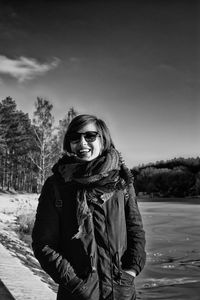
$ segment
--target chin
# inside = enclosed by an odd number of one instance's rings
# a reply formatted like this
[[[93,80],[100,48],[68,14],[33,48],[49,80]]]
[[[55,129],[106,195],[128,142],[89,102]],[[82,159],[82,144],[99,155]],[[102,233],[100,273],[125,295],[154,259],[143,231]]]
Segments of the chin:
[[[90,161],[94,158],[85,158],[77,156],[76,157],[77,159],[81,161],[87,161],[85,162]]]
[[[84,161],[88,162],[93,160],[97,157],[91,157],[83,158],[79,157],[80,160],[83,161]]]

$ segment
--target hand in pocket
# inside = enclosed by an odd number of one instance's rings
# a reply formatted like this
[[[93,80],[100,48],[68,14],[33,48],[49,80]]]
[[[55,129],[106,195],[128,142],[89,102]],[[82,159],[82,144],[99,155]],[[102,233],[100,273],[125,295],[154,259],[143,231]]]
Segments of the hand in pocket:
[[[85,281],[72,291],[72,295],[77,299],[84,300],[95,300],[99,299],[99,282],[98,277],[96,271],[95,273],[91,273]]]

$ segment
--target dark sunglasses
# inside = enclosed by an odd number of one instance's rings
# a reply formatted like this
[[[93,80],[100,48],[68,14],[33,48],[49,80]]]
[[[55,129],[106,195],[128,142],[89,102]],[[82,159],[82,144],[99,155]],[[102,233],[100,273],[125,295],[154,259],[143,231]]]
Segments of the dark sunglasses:
[[[83,135],[84,137],[84,139],[88,142],[94,142],[96,140],[97,136],[100,136],[98,132],[92,131],[88,131],[84,133],[73,132],[68,135],[68,138],[71,143],[78,143],[80,140]]]

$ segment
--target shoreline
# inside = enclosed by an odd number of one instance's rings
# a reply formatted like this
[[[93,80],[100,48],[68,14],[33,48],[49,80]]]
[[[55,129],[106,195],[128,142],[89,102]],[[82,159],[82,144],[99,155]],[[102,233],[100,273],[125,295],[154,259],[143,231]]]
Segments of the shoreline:
[[[168,197],[162,197],[154,196],[156,197],[146,196],[136,196],[137,201],[140,202],[169,202],[186,203],[184,202],[191,203],[195,203],[200,204],[200,194],[199,196],[195,196],[179,197],[172,197],[174,196]],[[19,192],[15,191],[5,191],[0,189],[0,196],[12,196],[10,197],[20,196],[24,197],[25,196],[33,196],[37,199],[38,197],[39,199],[40,193],[36,194],[38,193]]]
[[[164,197],[151,197],[153,198],[147,197],[138,197],[136,196],[137,201],[140,202],[146,202],[151,203],[156,202],[165,203],[169,202],[170,203],[175,203],[192,204],[200,204],[200,198],[199,196],[195,197],[184,197],[186,198],[180,197],[168,197],[170,198]]]

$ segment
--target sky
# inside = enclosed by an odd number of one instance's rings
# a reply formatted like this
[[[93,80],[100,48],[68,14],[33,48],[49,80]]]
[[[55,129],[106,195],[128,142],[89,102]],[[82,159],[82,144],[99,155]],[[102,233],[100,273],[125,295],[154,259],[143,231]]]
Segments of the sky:
[[[50,101],[53,105],[53,113],[56,123],[65,116],[71,106],[79,113],[93,114],[103,119],[109,128],[116,147],[122,154],[129,167],[179,157],[199,157],[200,142],[199,55],[199,17],[200,9],[198,1],[171,0],[142,0],[128,1],[124,0],[90,1],[79,0],[63,1],[32,1],[28,0],[23,2],[19,1],[0,1],[0,101],[10,95],[16,102],[17,108],[28,113],[31,118],[34,110],[34,103],[38,97],[42,97]]]

